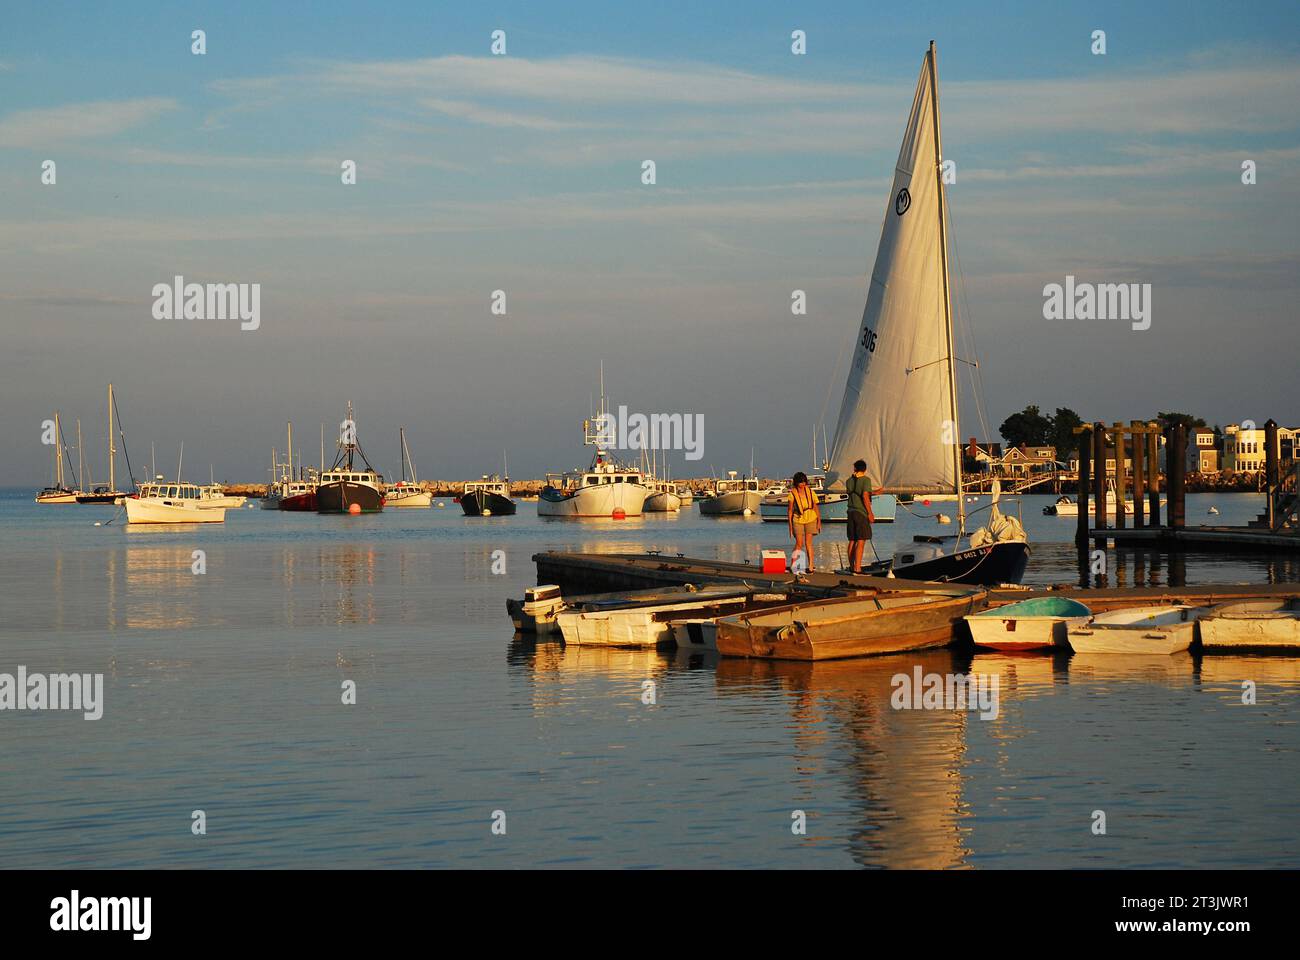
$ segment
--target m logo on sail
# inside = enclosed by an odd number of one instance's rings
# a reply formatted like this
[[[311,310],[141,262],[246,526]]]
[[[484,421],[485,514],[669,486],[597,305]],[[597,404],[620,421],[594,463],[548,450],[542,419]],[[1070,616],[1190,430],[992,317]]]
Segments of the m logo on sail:
[[[904,186],[899,192],[896,198],[895,207],[897,215],[901,216],[910,208],[911,202],[911,196],[908,189]]]

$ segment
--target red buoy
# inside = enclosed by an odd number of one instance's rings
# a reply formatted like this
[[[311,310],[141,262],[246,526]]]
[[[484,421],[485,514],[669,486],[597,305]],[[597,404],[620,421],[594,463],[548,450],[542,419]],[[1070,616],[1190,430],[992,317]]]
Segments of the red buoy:
[[[624,508],[615,508],[612,513],[612,518],[617,520],[626,519],[626,514]]]
[[[348,511],[350,515],[358,515],[363,511],[359,503],[354,502],[349,505]]]

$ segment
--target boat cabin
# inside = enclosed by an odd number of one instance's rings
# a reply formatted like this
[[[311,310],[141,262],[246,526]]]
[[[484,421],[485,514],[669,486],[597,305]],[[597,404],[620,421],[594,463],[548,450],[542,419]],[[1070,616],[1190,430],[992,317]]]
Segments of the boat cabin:
[[[762,492],[758,478],[740,478],[734,479],[717,480],[715,491],[715,497],[732,492]]]
[[[348,472],[339,472],[332,471],[322,474],[321,483],[342,482],[354,482],[374,484],[379,483],[379,475],[371,471]]]
[[[140,485],[139,498],[144,499],[192,500],[203,499],[203,493],[200,487],[191,483],[171,483],[149,482]]]
[[[485,476],[479,481],[465,482],[463,494],[467,495],[477,492],[496,494],[509,499],[509,479],[502,480],[498,475]]]

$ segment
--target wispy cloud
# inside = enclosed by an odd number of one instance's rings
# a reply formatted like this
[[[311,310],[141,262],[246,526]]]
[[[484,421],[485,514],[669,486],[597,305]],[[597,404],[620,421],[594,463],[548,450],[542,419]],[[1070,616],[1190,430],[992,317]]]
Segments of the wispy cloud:
[[[14,112],[0,119],[0,146],[23,148],[40,147],[80,140],[110,137],[148,122],[178,106],[171,98],[154,97],[128,100],[88,102]]]

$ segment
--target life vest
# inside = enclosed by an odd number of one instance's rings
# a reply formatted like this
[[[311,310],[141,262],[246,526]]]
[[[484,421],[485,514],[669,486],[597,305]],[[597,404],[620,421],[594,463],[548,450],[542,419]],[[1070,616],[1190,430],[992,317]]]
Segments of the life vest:
[[[791,501],[794,506],[794,522],[801,523],[810,523],[815,521],[819,515],[816,507],[819,502],[815,491],[810,488],[807,492],[808,498],[807,502],[801,495],[798,488],[792,488],[791,493]]]

